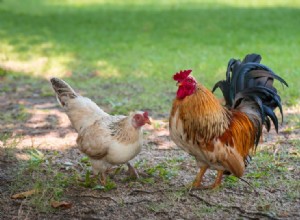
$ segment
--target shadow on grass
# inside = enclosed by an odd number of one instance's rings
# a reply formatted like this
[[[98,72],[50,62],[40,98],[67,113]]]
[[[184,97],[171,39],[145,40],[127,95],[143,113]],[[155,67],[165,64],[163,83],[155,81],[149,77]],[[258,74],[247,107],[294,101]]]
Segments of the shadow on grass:
[[[230,57],[237,56],[231,51],[240,52],[240,56],[253,51],[260,53],[274,64],[275,69],[282,69],[280,75],[288,80],[292,76],[299,78],[293,65],[295,59],[291,52],[293,45],[299,41],[300,37],[297,27],[300,22],[299,9],[284,7],[254,8],[241,8],[222,5],[213,8],[201,3],[191,3],[191,5],[158,7],[152,4],[132,5],[90,4],[79,7],[68,5],[51,5],[44,1],[28,1],[29,6],[24,9],[17,9],[12,10],[0,9],[1,30],[0,36],[17,56],[21,60],[28,61],[37,56],[43,60],[39,64],[32,63],[28,71],[32,72],[36,67],[39,76],[61,74],[72,78],[77,88],[88,89],[90,94],[101,93],[97,88],[116,84],[117,89],[108,89],[107,93],[103,92],[103,96],[110,94],[130,94],[123,100],[117,97],[106,101],[117,105],[129,102],[125,99],[137,95],[137,101],[129,103],[137,107],[138,103],[150,103],[152,108],[159,103],[156,99],[162,98],[161,103],[170,102],[171,98],[164,98],[173,90],[167,89],[171,86],[170,78],[174,72],[184,67],[203,70],[215,73],[211,76],[205,74],[200,76],[208,87],[224,76],[226,64]],[[285,91],[284,96],[298,97],[298,91],[294,90],[295,84],[291,80],[289,90]],[[69,71],[69,73],[46,69],[57,60],[62,69]],[[15,58],[5,57],[0,62],[6,67],[19,66],[8,61]],[[141,92],[147,93],[148,102],[139,97]],[[22,64],[17,72],[26,72],[26,65]],[[166,104],[156,109],[166,111]],[[290,65],[286,68],[282,67],[289,61]],[[222,71],[217,67],[224,63]]]

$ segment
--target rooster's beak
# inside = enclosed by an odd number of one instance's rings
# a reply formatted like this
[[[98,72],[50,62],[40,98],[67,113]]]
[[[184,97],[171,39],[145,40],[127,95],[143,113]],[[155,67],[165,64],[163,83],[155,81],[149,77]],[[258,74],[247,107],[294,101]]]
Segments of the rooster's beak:
[[[183,84],[179,82],[178,81],[176,85],[179,87]]]

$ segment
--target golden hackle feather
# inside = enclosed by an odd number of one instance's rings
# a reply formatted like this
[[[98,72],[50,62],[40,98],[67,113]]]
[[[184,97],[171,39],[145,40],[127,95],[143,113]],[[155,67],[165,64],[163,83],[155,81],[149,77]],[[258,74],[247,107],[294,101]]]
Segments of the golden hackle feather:
[[[206,142],[217,136],[219,136],[227,129],[229,125],[230,115],[231,115],[230,111],[223,107],[216,98],[210,91],[200,84],[197,84],[197,91],[192,95],[188,96],[183,99],[176,99],[174,100],[171,112],[171,121],[174,116],[177,110],[179,110],[179,118],[183,121],[184,131],[186,132],[188,140],[192,140],[194,143],[198,141],[204,139]]]

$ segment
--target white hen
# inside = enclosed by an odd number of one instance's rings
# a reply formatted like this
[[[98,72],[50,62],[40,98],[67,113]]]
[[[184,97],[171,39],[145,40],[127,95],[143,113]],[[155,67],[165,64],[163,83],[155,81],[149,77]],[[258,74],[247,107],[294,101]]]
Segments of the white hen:
[[[79,95],[63,80],[57,78],[53,78],[50,80],[54,91],[55,91],[59,102],[65,111],[78,134],[77,143],[80,150],[88,156],[90,157],[94,175],[101,174],[100,183],[104,185],[106,184],[106,172],[114,165],[127,163],[130,174],[137,177],[137,173],[128,161],[134,158],[141,150],[143,140],[141,127],[147,123],[151,124],[147,112],[136,111],[127,116],[112,116],[103,111],[99,106],[88,98]]]

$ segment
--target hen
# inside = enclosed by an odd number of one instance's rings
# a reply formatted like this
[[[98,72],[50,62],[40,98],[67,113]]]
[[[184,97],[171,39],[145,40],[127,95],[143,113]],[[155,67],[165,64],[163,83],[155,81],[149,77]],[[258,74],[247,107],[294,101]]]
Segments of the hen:
[[[223,174],[230,173],[240,178],[243,174],[245,169],[251,158],[249,154],[254,153],[262,132],[263,123],[269,132],[272,120],[275,127],[276,132],[278,132],[278,120],[273,110],[278,107],[282,117],[283,117],[280,97],[273,85],[274,78],[287,86],[286,82],[265,65],[260,64],[261,56],[256,54],[250,54],[245,57],[243,61],[232,59],[229,61],[226,73],[226,80],[220,81],[214,86],[213,92],[219,87],[223,94],[225,102],[225,106],[221,105],[218,99],[214,96],[212,92],[196,81],[190,74],[192,70],[181,71],[173,76],[173,79],[178,82],[177,96],[174,100],[169,119],[170,133],[171,138],[177,145],[190,154],[194,156],[200,169],[193,183],[193,188],[213,188],[218,187],[221,183]],[[217,176],[215,182],[209,186],[202,186],[202,179],[207,169],[217,170]]]
[[[127,163],[130,174],[137,176],[137,173],[128,161],[134,158],[141,151],[142,143],[142,126],[146,124],[146,123],[151,124],[147,112],[136,111],[128,116],[112,116],[106,113],[93,102],[89,98],[83,97],[76,93],[67,83],[60,79],[56,78],[50,80],[58,100],[68,116],[73,126],[78,133],[78,137],[76,141],[80,151],[86,154],[91,159],[91,163],[94,175],[101,175],[100,180],[101,184],[106,185],[106,172],[114,165]]]

